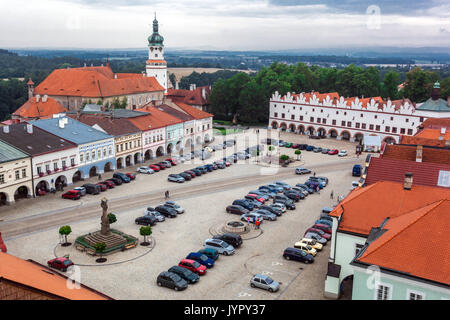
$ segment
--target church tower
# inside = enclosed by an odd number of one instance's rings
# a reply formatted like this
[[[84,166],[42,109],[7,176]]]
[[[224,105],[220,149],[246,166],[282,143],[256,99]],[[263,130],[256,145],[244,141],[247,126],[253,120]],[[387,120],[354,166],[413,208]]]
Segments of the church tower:
[[[149,58],[146,63],[146,73],[148,77],[155,77],[161,86],[165,88],[165,93],[167,93],[168,84],[167,67],[167,63],[164,59],[164,44],[163,46],[164,39],[158,32],[158,23],[155,13],[155,18],[153,22],[153,34],[148,38]]]

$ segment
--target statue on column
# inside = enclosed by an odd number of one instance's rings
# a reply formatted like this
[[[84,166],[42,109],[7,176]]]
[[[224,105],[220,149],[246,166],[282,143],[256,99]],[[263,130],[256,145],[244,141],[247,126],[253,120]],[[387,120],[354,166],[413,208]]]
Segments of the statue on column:
[[[107,202],[108,200],[104,196],[101,200],[101,206],[103,210],[103,213],[101,219],[101,234],[104,235],[109,235],[110,233],[110,225],[108,216],[107,211],[108,207]]]

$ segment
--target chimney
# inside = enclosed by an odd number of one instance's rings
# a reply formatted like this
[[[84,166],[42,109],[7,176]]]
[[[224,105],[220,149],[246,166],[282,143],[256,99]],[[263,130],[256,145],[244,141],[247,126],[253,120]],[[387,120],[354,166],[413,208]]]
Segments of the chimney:
[[[440,131],[440,137],[439,135],[438,140],[442,141],[443,140],[444,140],[446,133],[446,128],[444,127],[442,127]]]
[[[202,96],[205,101],[206,99],[206,90],[203,86],[202,91]]]
[[[190,91],[193,91],[194,89],[194,84],[190,84]]]
[[[423,151],[423,147],[420,145],[418,145],[416,151],[416,162],[422,162]]]
[[[47,102],[48,96],[46,95],[45,94],[42,98],[42,102],[45,102],[43,103]]]
[[[178,90],[179,90],[179,81],[176,81],[175,85],[175,89]]]
[[[66,117],[63,118],[64,124],[68,124],[68,118]]]
[[[10,131],[9,125],[5,125],[7,126],[3,126],[3,133],[8,134]]]
[[[27,133],[29,134],[33,134],[33,126],[32,124],[28,124],[26,125],[27,129]]]
[[[59,128],[64,129],[65,125],[64,119],[62,118],[61,117],[58,121]]]
[[[84,68],[88,67],[87,66],[86,62],[85,64],[84,62]]]
[[[114,74],[114,79],[117,79],[117,74]]]
[[[405,173],[404,184],[404,190],[411,190],[413,182],[413,173],[407,172]]]
[[[30,78],[27,84],[28,88],[28,98],[31,99],[33,97],[34,93],[34,84],[31,78]]]
[[[37,96],[36,94],[36,102],[39,102],[40,101],[40,97],[42,97],[38,94]]]

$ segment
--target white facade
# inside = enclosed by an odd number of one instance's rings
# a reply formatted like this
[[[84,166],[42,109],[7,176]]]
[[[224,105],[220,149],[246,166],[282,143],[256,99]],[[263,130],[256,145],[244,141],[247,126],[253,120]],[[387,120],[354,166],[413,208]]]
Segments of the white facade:
[[[165,149],[166,127],[159,128],[150,130],[142,132],[142,152],[144,160],[149,160],[154,158],[166,154]]]
[[[270,101],[269,127],[286,129],[293,132],[325,136],[353,141],[362,139],[365,134],[372,134],[379,135],[384,141],[393,142],[398,142],[401,135],[415,135],[418,126],[427,119],[426,115],[416,112],[414,106],[405,101],[397,110],[390,100],[381,106],[372,98],[365,108],[359,97],[350,102],[346,101],[343,96],[333,101],[328,95],[321,103],[315,93],[308,102],[303,93],[294,96],[289,93],[283,97],[276,91]]]

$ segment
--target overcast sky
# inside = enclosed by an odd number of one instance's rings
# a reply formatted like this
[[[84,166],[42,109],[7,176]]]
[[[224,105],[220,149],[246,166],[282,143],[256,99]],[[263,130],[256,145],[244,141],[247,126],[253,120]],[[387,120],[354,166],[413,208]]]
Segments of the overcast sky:
[[[0,47],[134,48],[145,47],[150,33],[155,10],[160,24],[160,34],[165,37],[165,47],[192,49],[258,50],[380,46],[391,46],[410,47],[429,46],[450,47],[450,0],[444,0],[291,0],[90,0],[0,0]]]

